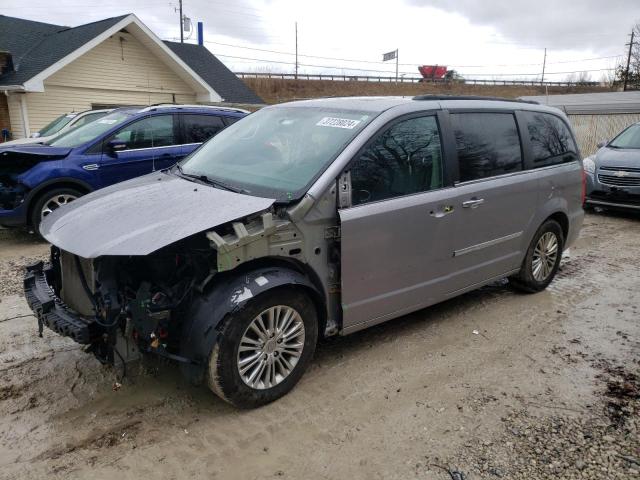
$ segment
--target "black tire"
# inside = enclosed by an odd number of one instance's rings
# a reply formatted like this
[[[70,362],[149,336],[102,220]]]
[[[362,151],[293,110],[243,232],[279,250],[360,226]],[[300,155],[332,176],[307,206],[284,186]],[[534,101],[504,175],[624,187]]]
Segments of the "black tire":
[[[299,380],[312,360],[318,337],[318,317],[314,303],[301,289],[282,287],[264,293],[254,298],[239,312],[226,319],[210,357],[207,378],[210,389],[224,400],[240,408],[256,408],[278,399],[290,391]],[[304,342],[298,342],[304,346],[300,355],[289,374],[272,387],[259,389],[248,385],[240,374],[239,351],[241,340],[256,317],[270,308],[284,305],[297,311],[304,326]],[[260,354],[273,361],[276,352]],[[264,352],[268,348],[265,343]]]
[[[83,195],[83,193],[76,189],[65,187],[60,187],[49,190],[39,195],[36,199],[31,210],[30,226],[36,234],[40,235],[40,224],[43,218],[42,212],[46,204],[53,202],[57,198],[67,198],[71,196],[76,199]]]
[[[511,284],[519,290],[529,293],[535,293],[543,290],[551,283],[557,272],[561,261],[564,244],[564,235],[561,226],[555,220],[547,220],[539,228],[533,238],[522,264],[520,271],[514,276],[509,279]],[[557,242],[557,254],[554,263],[547,276],[542,279],[538,279],[534,276],[533,265],[534,254],[539,241],[547,233],[554,235]]]

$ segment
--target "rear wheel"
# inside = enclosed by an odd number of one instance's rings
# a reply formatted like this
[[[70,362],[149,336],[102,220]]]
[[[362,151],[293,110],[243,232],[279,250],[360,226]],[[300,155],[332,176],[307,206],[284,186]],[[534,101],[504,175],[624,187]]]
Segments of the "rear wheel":
[[[559,267],[562,255],[564,243],[564,235],[561,227],[555,220],[547,220],[537,231],[529,247],[521,268],[518,274],[510,278],[510,282],[518,289],[531,293],[540,291],[546,288],[551,282],[555,276]]]
[[[31,226],[36,234],[40,234],[40,225],[43,219],[59,208],[73,201],[82,196],[81,192],[72,188],[63,187],[50,190],[44,193],[35,201],[31,215]]]
[[[236,406],[243,408],[255,408],[278,399],[288,393],[299,380],[312,359],[318,336],[317,312],[311,299],[301,291],[287,288],[280,288],[265,293],[252,300],[238,313],[227,319],[211,354],[209,365],[208,382],[211,389],[220,397]]]

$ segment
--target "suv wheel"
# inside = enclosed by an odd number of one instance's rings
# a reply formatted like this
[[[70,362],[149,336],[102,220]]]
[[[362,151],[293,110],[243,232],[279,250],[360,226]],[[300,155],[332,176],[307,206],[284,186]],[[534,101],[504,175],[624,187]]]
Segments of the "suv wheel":
[[[548,286],[555,276],[559,267],[562,255],[564,241],[562,228],[555,220],[548,220],[537,231],[529,247],[521,268],[518,274],[510,278],[510,282],[517,288],[526,292],[534,293],[543,290]]]
[[[287,394],[299,380],[312,359],[318,336],[317,312],[311,299],[301,291],[287,288],[279,288],[265,293],[250,301],[238,314],[234,314],[225,322],[210,356],[208,378],[209,387],[221,398],[238,407],[245,408],[255,408],[273,401]]]
[[[34,204],[31,216],[31,225],[35,234],[40,234],[40,224],[43,219],[61,206],[65,205],[82,196],[82,193],[72,188],[56,188],[46,192],[37,199]]]

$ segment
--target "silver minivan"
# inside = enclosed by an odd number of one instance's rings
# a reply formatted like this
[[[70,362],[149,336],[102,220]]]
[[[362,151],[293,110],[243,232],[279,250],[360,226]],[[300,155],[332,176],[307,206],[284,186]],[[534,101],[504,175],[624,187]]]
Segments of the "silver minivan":
[[[320,337],[348,334],[435,304],[507,276],[515,287],[530,293],[542,290],[554,279],[563,252],[578,236],[583,218],[584,174],[578,149],[566,116],[557,109],[520,101],[467,97],[422,96],[411,98],[368,97],[308,100],[266,107],[229,127],[172,168],[96,191],[56,211],[42,224],[43,236],[53,244],[50,263],[29,266],[25,279],[25,295],[40,324],[85,345],[101,362],[123,364],[149,354],[164,357],[180,364],[184,373],[195,382],[205,382],[222,398],[240,407],[256,407],[277,399],[291,390],[308,366]]]

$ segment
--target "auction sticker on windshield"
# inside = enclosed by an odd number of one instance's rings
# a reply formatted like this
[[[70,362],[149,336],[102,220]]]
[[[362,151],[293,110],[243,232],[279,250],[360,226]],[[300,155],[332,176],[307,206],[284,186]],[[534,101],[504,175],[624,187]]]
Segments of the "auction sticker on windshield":
[[[332,117],[324,117],[315,125],[320,126],[339,128],[352,129],[356,127],[360,122],[360,120],[356,120],[340,118]]]

